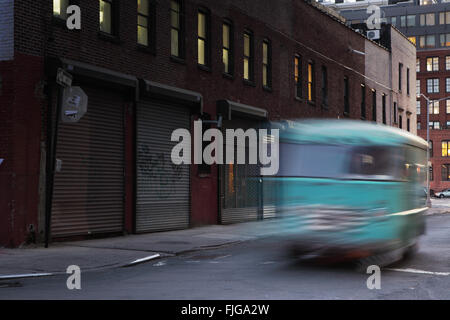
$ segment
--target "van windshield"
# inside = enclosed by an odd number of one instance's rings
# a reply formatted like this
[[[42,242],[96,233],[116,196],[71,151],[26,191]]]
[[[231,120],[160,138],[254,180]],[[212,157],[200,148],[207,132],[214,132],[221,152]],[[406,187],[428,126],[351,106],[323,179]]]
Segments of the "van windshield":
[[[362,146],[340,145],[320,145],[285,143],[280,143],[280,164],[278,176],[306,177],[339,178],[378,177],[378,178],[387,179],[399,178],[403,176],[402,168],[404,156],[401,148],[385,146]]]

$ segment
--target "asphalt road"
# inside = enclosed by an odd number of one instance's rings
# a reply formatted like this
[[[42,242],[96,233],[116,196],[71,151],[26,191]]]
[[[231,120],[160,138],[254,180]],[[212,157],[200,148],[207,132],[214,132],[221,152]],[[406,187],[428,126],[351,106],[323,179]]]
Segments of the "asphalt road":
[[[248,299],[425,299],[450,299],[450,214],[427,217],[427,234],[421,238],[419,252],[413,258],[399,262],[389,267],[398,270],[381,269],[381,289],[368,289],[366,284],[369,274],[357,272],[350,265],[332,266],[321,266],[299,262],[296,258],[287,256],[284,244],[274,239],[261,239],[212,250],[205,250],[153,261],[133,267],[81,273],[81,290],[68,290],[66,284],[67,276],[61,276],[0,282],[0,299],[188,299],[192,300],[203,299],[235,300]]]

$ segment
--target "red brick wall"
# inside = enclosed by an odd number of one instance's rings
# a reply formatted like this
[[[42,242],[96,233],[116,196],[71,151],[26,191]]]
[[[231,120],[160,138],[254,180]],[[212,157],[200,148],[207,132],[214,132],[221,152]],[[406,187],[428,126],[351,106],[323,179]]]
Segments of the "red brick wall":
[[[41,134],[41,108],[43,103],[42,86],[41,82],[43,69],[42,58],[18,54],[13,62],[0,63],[0,73],[3,79],[3,91],[0,97],[1,112],[0,133],[0,157],[5,159],[0,168],[1,181],[0,188],[0,245],[17,246],[27,239],[29,225],[32,224],[37,229],[39,198],[40,146]]]
[[[446,77],[450,77],[450,71],[446,70],[445,59],[446,55],[450,55],[448,50],[434,50],[423,52],[417,52],[417,56],[420,60],[420,72],[417,73],[417,79],[421,81],[421,85],[420,92],[432,99],[440,99],[450,96],[446,91]],[[430,181],[430,188],[436,191],[440,191],[444,189],[450,188],[450,181],[441,181],[441,164],[450,164],[450,158],[442,157],[441,144],[442,140],[450,140],[450,129],[434,130],[430,129],[430,140],[433,141],[433,157],[430,158],[433,168],[433,180]],[[446,114],[446,101],[440,101],[439,114],[430,114],[429,121],[439,121],[442,129],[446,125],[446,121],[450,121],[450,114]],[[418,135],[426,140],[426,132],[427,118],[426,103],[425,99],[421,98],[421,114],[416,117],[421,123],[421,130],[418,130]],[[431,94],[427,93],[426,89],[426,79],[439,78],[439,93]],[[426,71],[426,57],[439,57],[439,71]]]
[[[14,211],[6,209],[20,223],[14,243],[18,243],[24,239],[26,225],[36,220],[38,204],[39,141],[45,141],[41,134],[41,109],[47,109],[46,101],[37,99],[34,92],[36,83],[45,80],[41,59],[45,56],[63,57],[87,63],[173,86],[200,92],[204,98],[204,110],[215,117],[216,100],[227,99],[267,109],[271,119],[314,117],[330,117],[335,118],[343,116],[343,79],[345,74],[350,79],[350,117],[360,119],[360,83],[364,82],[360,74],[364,74],[364,56],[349,54],[349,47],[364,52],[364,38],[337,21],[304,2],[295,0],[262,1],[240,0],[195,0],[185,1],[185,39],[186,53],[184,63],[175,62],[170,57],[170,28],[169,1],[157,1],[156,28],[156,54],[138,50],[136,43],[136,1],[120,1],[119,42],[106,40],[98,36],[98,1],[78,0],[82,13],[81,30],[67,30],[64,25],[52,22],[52,1],[37,1],[15,0],[15,41],[17,76],[14,107],[17,113],[17,131],[14,137],[15,172],[26,174],[17,183],[21,197],[15,205]],[[192,224],[217,223],[217,167],[213,166],[211,176],[200,179],[196,173],[197,168],[193,165],[191,187]],[[211,10],[211,71],[203,71],[197,65],[197,44],[196,40],[197,20],[197,11],[200,4]],[[310,59],[315,65],[316,104],[312,105],[294,98],[294,54],[302,55],[303,89],[306,93],[306,64]],[[223,18],[229,18],[234,23],[234,77],[230,79],[222,76],[221,45],[221,32]],[[253,30],[255,51],[254,66],[255,86],[245,85],[242,79],[243,49],[243,32],[245,28]],[[262,40],[269,37],[272,45],[272,91],[265,91],[262,87]],[[328,109],[321,108],[321,64],[328,68]],[[130,193],[132,173],[127,166],[127,194]],[[367,94],[367,118],[371,119],[370,94]],[[127,163],[133,161],[131,153],[133,149],[127,145]],[[127,121],[127,132],[132,132],[132,122]],[[127,214],[126,225],[128,230],[132,221]],[[127,134],[127,144],[132,142]]]

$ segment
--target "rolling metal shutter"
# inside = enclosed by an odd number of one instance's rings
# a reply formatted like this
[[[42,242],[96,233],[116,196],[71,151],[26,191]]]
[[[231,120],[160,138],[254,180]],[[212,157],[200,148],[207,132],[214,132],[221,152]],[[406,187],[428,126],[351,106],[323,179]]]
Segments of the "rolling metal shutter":
[[[171,150],[178,142],[171,142],[172,132],[176,129],[182,128],[190,130],[190,112],[188,108],[178,105],[172,105],[154,102],[146,102],[138,105],[137,113],[137,181],[136,216],[136,232],[147,232],[188,228],[189,224],[190,200],[190,165],[174,165],[171,160]],[[186,145],[190,153],[190,142]]]
[[[259,181],[258,177],[260,173],[260,168],[258,164],[248,164],[248,156],[249,150],[248,141],[246,141],[246,164],[225,164],[221,165],[221,224],[227,224],[254,220],[258,220],[259,200],[258,196],[259,190]],[[240,128],[245,131],[249,128],[258,128],[258,122],[236,119],[231,121],[224,120],[224,125],[223,129],[224,141],[226,141],[226,129],[236,129]],[[226,147],[224,143],[224,154],[226,154]],[[236,161],[236,146],[235,148],[235,163]]]
[[[115,92],[89,89],[82,87],[89,99],[88,110],[84,117],[77,123],[60,123],[58,135],[57,152],[56,158],[62,160],[62,171],[55,174],[53,203],[52,204],[52,237],[118,232],[123,231],[124,209],[124,124],[123,97]]]

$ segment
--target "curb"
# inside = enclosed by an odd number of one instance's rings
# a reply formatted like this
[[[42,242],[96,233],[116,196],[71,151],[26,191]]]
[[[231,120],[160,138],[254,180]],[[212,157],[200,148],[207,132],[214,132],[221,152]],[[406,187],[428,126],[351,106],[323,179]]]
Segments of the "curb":
[[[162,258],[163,257],[159,254],[154,254],[156,255],[153,255],[138,259],[120,266],[118,267],[123,268],[130,267],[147,262],[153,260],[160,258]]]
[[[200,251],[216,249],[227,246],[239,244],[244,242],[253,240],[255,239],[249,239],[245,240],[239,240],[227,242],[221,244],[202,246],[184,250],[177,252],[162,252],[138,259],[122,264],[115,264],[107,266],[94,267],[84,270],[84,272],[91,271],[95,271],[107,269],[122,268],[126,268],[131,267],[151,261],[159,259],[177,256],[193,252]],[[64,272],[45,272],[40,273],[30,273],[20,274],[4,275],[0,275],[0,281],[5,280],[25,279],[30,278],[40,278],[67,274]]]

